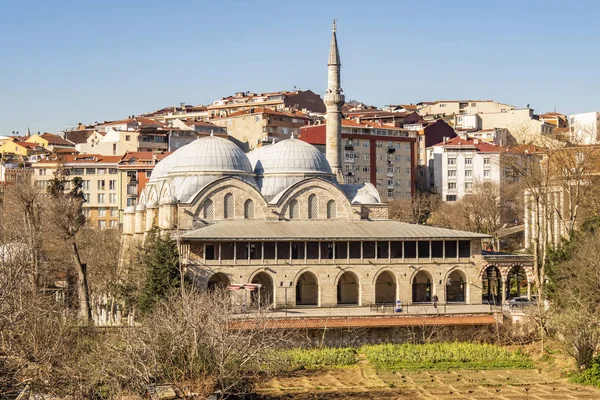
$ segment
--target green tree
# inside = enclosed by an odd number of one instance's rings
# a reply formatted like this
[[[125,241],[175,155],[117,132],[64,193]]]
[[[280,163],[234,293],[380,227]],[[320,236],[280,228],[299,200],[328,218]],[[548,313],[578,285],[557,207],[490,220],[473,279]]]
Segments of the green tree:
[[[138,309],[142,316],[147,315],[154,307],[158,300],[165,298],[173,294],[181,285],[181,271],[179,265],[179,257],[177,245],[168,235],[161,235],[158,229],[155,228],[149,232],[144,244],[143,251],[143,263],[147,272],[146,279],[141,291],[138,301]]]

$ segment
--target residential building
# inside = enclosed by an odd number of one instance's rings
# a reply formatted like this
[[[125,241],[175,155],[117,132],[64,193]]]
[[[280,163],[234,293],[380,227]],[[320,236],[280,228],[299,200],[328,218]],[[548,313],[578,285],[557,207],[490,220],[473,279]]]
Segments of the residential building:
[[[42,134],[35,134],[28,137],[25,141],[30,143],[34,143],[54,153],[71,154],[77,153],[74,143],[59,136],[49,133]]]
[[[187,120],[204,120],[208,119],[209,115],[207,107],[202,105],[198,105],[194,106],[190,105],[180,104],[180,106],[168,107],[149,113],[143,114],[138,117],[147,118],[167,124],[176,119]]]
[[[22,141],[6,141],[0,145],[0,154],[4,158],[9,155],[17,156],[24,160],[30,161],[34,162],[44,158],[51,152],[40,145],[34,143]]]
[[[155,166],[163,159],[171,153],[169,152],[160,153],[146,152],[128,152],[118,161],[118,183],[119,187],[118,196],[118,205],[122,222],[122,213],[125,208],[131,206],[137,206],[140,194],[145,187]]]
[[[417,112],[418,110],[418,106],[413,104],[390,104],[390,105],[385,106],[384,111],[395,112]]]
[[[539,120],[543,122],[553,126],[557,128],[568,128],[568,119],[566,115],[560,113],[554,112],[550,112],[539,115]]]
[[[356,111],[347,113],[347,117],[356,120],[357,122],[364,123],[368,122],[386,125],[394,127],[402,127],[406,124],[410,124],[424,122],[424,119],[416,112],[412,111],[400,112],[395,111],[369,110],[364,111]]]
[[[462,128],[464,129],[454,129],[458,135],[462,134],[482,141],[496,144],[500,146],[505,146],[509,143],[509,139],[510,135],[508,129],[504,128],[484,129],[468,129]]]
[[[444,138],[452,138],[456,136],[454,129],[443,120],[439,119],[432,121],[424,121],[411,124],[404,124],[403,128],[409,135],[413,133],[417,135],[417,152],[416,156],[417,166],[416,182],[418,190],[426,192],[432,189],[432,183],[430,179],[431,175],[431,169],[428,161],[427,152],[427,148],[443,142]]]
[[[14,185],[26,184],[31,181],[31,177],[33,174],[33,169],[31,168],[31,164],[17,160],[0,163],[0,204],[2,204],[5,195],[10,188],[16,186]]]
[[[343,119],[341,126],[341,136],[344,147],[344,157],[342,161],[344,180],[346,184],[359,184],[370,183],[376,186],[380,199],[385,202],[395,199],[409,198],[414,194],[416,173],[417,133],[403,130],[398,128],[376,124],[362,124],[349,119]],[[299,139],[314,145],[324,153],[326,144],[326,126],[321,124],[301,128]]]
[[[232,96],[225,97],[215,101],[207,107],[210,118],[222,118],[241,111],[248,111],[252,109],[265,108],[277,111],[286,111],[305,110],[312,113],[323,114],[327,111],[324,103],[320,96],[309,90],[302,91],[298,90],[287,91],[264,93],[237,92]]]
[[[576,144],[583,145],[596,144],[600,142],[600,112],[586,112],[588,113],[570,114],[569,119],[570,141]]]
[[[118,166],[121,156],[110,156],[95,154],[83,154],[79,155],[65,155],[40,161],[32,165],[34,171],[33,176],[33,183],[44,190],[60,169],[70,179],[77,177],[81,178],[83,182],[82,190],[85,198],[83,206],[83,211],[86,218],[86,224],[91,227],[103,228],[118,227],[119,221],[119,183]]]
[[[421,115],[447,116],[451,115],[468,114],[493,113],[506,112],[515,108],[514,106],[490,100],[440,100],[438,101],[417,103],[418,111]]]
[[[241,147],[247,150],[251,150],[264,143],[282,140],[290,137],[299,133],[299,128],[308,124],[309,119],[306,114],[299,112],[278,111],[267,108],[253,108],[245,110],[239,111],[222,117],[211,120],[212,123],[226,130],[228,135],[235,139]]]
[[[520,164],[520,159],[531,152],[513,149],[509,149],[468,136],[460,135],[428,148],[428,157],[433,172],[432,181],[435,189],[442,197],[443,201],[456,201],[471,193],[478,182],[491,182],[498,185],[518,182],[520,177],[515,172],[514,167]]]

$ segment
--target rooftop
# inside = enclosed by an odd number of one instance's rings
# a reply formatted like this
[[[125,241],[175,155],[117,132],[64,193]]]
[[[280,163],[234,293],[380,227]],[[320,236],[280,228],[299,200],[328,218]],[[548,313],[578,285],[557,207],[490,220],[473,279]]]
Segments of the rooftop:
[[[378,220],[374,221],[362,220],[358,221],[338,220],[286,221],[266,221],[244,220],[242,221],[222,221],[183,234],[182,238],[195,239],[218,239],[231,241],[248,240],[296,240],[305,239],[328,240],[399,240],[404,239],[413,240],[421,238],[434,239],[468,239],[487,238],[491,236],[475,233],[399,222],[388,220]]]

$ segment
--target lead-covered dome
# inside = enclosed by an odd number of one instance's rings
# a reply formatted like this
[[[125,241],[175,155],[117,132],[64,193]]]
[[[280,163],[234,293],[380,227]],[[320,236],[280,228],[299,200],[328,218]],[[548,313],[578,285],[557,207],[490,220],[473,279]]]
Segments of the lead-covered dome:
[[[173,158],[170,169],[169,174],[197,172],[241,173],[252,173],[252,167],[247,156],[239,147],[229,140],[215,136],[209,136],[198,139],[191,143],[180,148],[168,158]]]
[[[294,174],[298,173],[303,174],[331,174],[331,168],[324,154],[319,151],[316,147],[303,141],[292,138],[258,149],[257,159],[254,170],[258,174]],[[256,156],[252,155],[253,159]]]

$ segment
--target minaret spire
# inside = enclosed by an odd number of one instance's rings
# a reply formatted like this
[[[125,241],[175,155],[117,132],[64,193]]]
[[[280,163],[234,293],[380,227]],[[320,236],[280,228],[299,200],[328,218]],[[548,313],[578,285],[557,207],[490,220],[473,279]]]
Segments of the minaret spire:
[[[336,175],[339,182],[343,184],[342,163],[342,148],[341,143],[342,121],[342,107],[345,102],[343,91],[341,87],[341,79],[340,75],[341,65],[336,33],[337,29],[336,18],[333,22],[331,43],[328,62],[328,87],[324,99],[327,108],[326,121],[326,157],[334,174]]]

